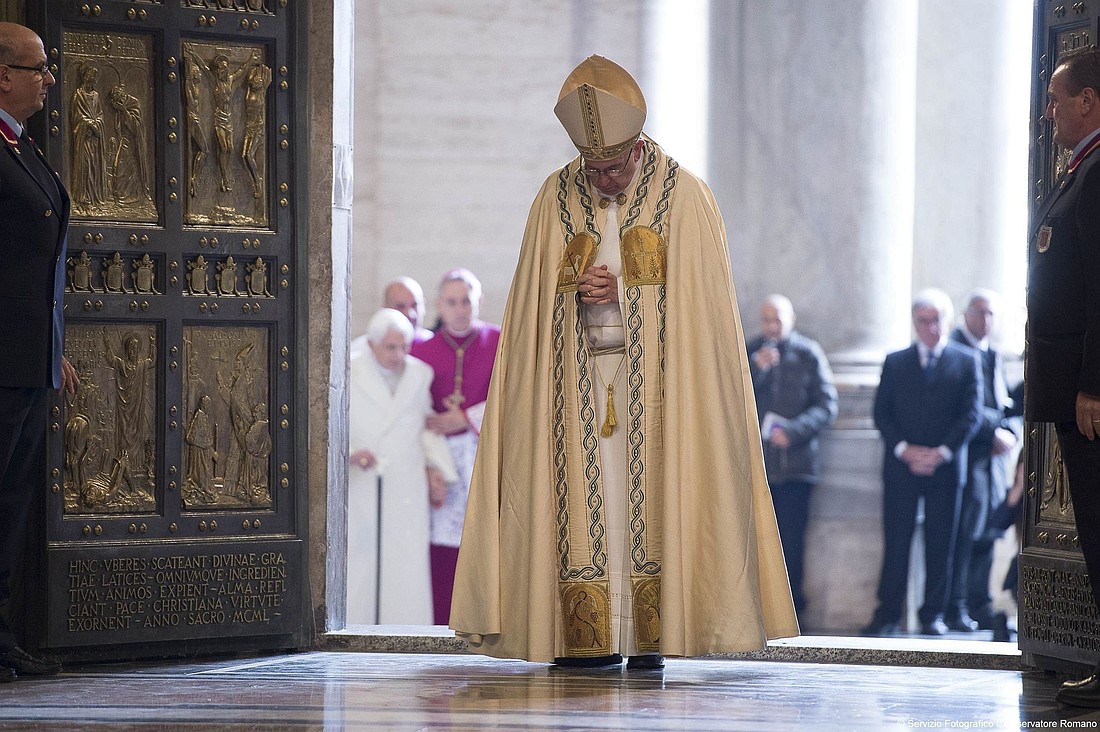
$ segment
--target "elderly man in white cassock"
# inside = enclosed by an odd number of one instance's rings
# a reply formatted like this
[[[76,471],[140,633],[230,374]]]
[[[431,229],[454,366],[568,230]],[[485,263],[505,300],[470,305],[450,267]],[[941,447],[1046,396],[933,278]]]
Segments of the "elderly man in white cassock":
[[[710,190],[642,132],[647,104],[631,74],[605,58],[593,55],[568,75],[554,111],[581,154],[548,177],[531,208],[503,324],[462,536],[450,625],[479,653],[573,666],[614,666],[629,656],[628,668],[661,668],[663,657],[758,650],[771,638],[797,635],[798,629],[766,478],[741,324],[736,308],[724,225]]]
[[[433,412],[429,390],[434,375],[431,368],[408,354],[415,332],[406,315],[385,307],[374,314],[367,325],[367,347],[352,354],[350,369],[347,591],[347,624],[433,624],[429,547],[429,490],[440,492],[457,477],[445,438],[425,429],[425,418]]]

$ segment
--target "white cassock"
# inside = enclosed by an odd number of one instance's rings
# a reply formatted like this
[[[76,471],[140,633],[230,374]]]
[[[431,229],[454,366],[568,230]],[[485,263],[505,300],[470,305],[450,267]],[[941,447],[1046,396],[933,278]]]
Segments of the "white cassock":
[[[424,468],[429,465],[442,471],[448,482],[457,478],[445,438],[425,430],[425,417],[433,413],[429,389],[434,376],[431,367],[408,355],[402,374],[384,371],[369,348],[357,349],[351,354],[349,405],[349,455],[366,448],[379,460],[375,468],[367,471],[354,464],[349,466],[348,495],[347,624],[403,624],[432,625],[433,617],[429,549],[429,490]],[[381,580],[378,584],[378,498],[380,477],[382,496]],[[375,610],[380,586],[380,611]]]

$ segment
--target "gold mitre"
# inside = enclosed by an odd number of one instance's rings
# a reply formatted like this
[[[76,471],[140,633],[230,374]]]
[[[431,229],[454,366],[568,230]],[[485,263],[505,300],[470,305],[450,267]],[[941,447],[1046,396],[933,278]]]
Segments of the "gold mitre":
[[[577,66],[564,82],[554,111],[576,147],[586,159],[599,161],[612,159],[622,154],[640,135],[647,113],[646,103],[640,88],[634,79],[625,69],[608,59],[594,54]]]

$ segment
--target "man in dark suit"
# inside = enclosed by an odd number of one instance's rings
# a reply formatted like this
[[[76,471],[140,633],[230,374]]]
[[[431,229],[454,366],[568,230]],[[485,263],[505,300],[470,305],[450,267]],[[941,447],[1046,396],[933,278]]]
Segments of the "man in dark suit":
[[[996,532],[989,529],[988,520],[993,510],[1003,502],[1007,491],[1006,469],[1002,457],[1012,450],[1018,439],[1006,410],[1012,405],[1006,385],[1000,355],[989,343],[999,299],[995,292],[978,288],[969,294],[962,324],[951,333],[952,340],[977,351],[982,369],[983,399],[979,429],[967,447],[968,459],[967,476],[961,499],[959,529],[952,561],[951,588],[945,621],[949,629],[961,632],[970,632],[979,628],[998,630],[1000,624],[992,609],[989,582]]]
[[[1046,117],[1054,122],[1052,141],[1073,153],[1059,188],[1052,191],[1033,220],[1029,250],[1028,343],[1025,378],[1025,416],[1030,421],[1053,422],[1059,439],[1082,550],[1091,581],[1094,601],[1100,603],[1100,441],[1095,440],[1100,430],[1100,153],[1095,152],[1100,145],[1100,50],[1091,47],[1064,54],[1050,79]],[[1065,683],[1056,696],[1060,702],[1077,706],[1100,707],[1100,664],[1096,672],[1080,681]]]
[[[978,427],[981,398],[981,378],[975,352],[948,340],[947,333],[952,314],[951,300],[942,291],[930,289],[918,293],[912,304],[912,317],[917,339],[911,347],[887,355],[874,404],[874,419],[884,441],[883,496],[884,554],[878,593],[879,605],[864,633],[870,635],[892,635],[898,631],[907,584],[909,557],[919,498],[924,498],[925,591],[923,604],[918,613],[922,635],[943,635],[947,629],[943,620],[950,578],[950,559],[958,524],[958,510],[967,461],[966,446]]]
[[[803,587],[804,550],[811,492],[820,474],[819,434],[835,421],[837,413],[837,394],[829,364],[819,344],[794,330],[795,316],[792,303],[785,296],[773,294],[766,298],[761,309],[761,334],[747,345],[758,417],[761,421],[765,465],[796,610],[800,614],[805,606]]]
[[[32,499],[44,490],[48,389],[76,390],[77,373],[63,356],[63,302],[69,198],[62,184],[24,129],[25,120],[44,106],[47,89],[55,83],[41,39],[29,28],[11,23],[0,24],[0,219],[0,257],[6,264],[0,268],[0,368],[0,681],[13,681],[18,674],[49,674],[58,672],[58,664],[33,657],[18,647],[11,620],[10,579],[23,555]]]

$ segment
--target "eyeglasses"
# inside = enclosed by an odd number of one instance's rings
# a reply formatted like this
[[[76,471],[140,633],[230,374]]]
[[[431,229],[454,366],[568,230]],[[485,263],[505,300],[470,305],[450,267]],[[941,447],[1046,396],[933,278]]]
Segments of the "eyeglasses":
[[[630,164],[634,153],[633,146],[621,162],[609,167],[600,169],[591,167],[587,165],[582,169],[585,175],[591,178],[597,178],[602,175],[611,177],[619,175],[626,171]]]
[[[14,69],[22,70],[34,73],[39,79],[43,79],[48,74],[53,74],[47,64],[44,63],[39,66],[28,66],[12,64],[1,64]]]

